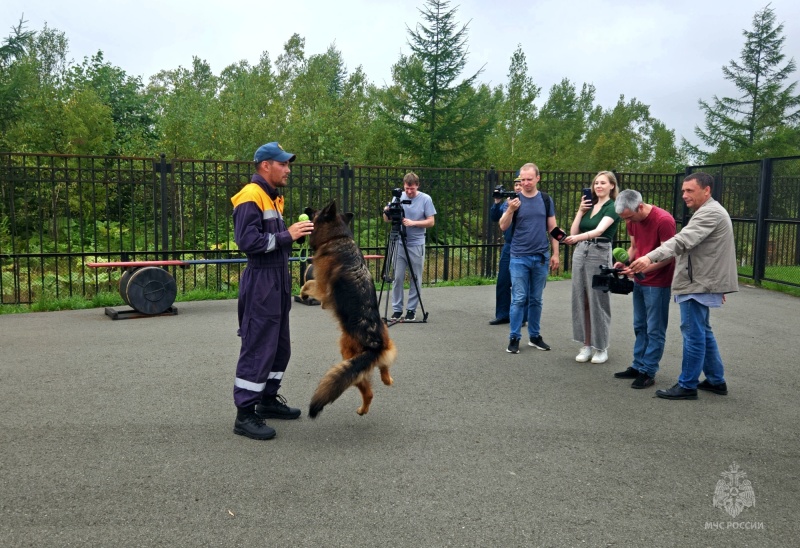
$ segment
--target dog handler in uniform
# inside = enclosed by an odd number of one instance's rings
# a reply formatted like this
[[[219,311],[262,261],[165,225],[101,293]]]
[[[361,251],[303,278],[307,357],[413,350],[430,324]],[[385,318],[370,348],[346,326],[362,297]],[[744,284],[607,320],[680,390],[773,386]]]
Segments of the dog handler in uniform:
[[[234,401],[237,411],[233,433],[255,439],[264,440],[274,438],[276,431],[264,423],[265,418],[296,419],[301,415],[300,409],[288,407],[284,398],[277,394],[290,357],[289,313],[291,306],[291,280],[288,264],[288,258],[294,241],[313,232],[313,222],[300,221],[287,228],[282,217],[284,198],[278,194],[278,188],[287,186],[290,166],[297,156],[284,151],[276,141],[260,146],[254,154],[256,172],[252,177],[251,182],[232,198],[233,207],[234,237],[238,248],[246,254],[248,262],[240,281],[238,307],[239,332],[241,347],[234,385]]]

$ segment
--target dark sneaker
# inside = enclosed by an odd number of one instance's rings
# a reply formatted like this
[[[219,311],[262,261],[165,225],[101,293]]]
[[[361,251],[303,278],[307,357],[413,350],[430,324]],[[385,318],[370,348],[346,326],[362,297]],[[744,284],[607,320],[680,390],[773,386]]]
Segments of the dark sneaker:
[[[301,414],[301,410],[297,408],[292,408],[286,405],[286,399],[280,395],[276,395],[271,397],[264,397],[260,404],[256,405],[255,412],[261,419],[271,418],[287,420],[297,419]]]
[[[402,312],[400,311],[395,311],[391,317],[391,319],[396,320],[398,320],[402,318]]]
[[[506,324],[510,323],[510,319],[508,318],[494,318],[488,322],[490,326],[491,325],[495,325]]]
[[[615,373],[614,376],[615,378],[624,379],[633,379],[637,378],[640,372],[632,367],[628,367],[625,371]]]
[[[728,393],[727,387],[726,383],[714,384],[710,383],[707,378],[698,384],[697,388],[701,390],[708,391],[712,392],[719,395],[727,395]]]
[[[528,345],[544,351],[550,351],[550,346],[543,341],[541,335],[530,339]]]
[[[519,353],[519,343],[520,339],[518,338],[511,338],[508,346],[506,350],[509,353],[515,354]]]
[[[233,431],[235,434],[258,440],[268,440],[276,437],[276,431],[272,428],[265,424],[263,420],[254,412],[249,410],[239,409],[235,421]]]
[[[407,310],[405,320],[410,321],[414,321],[415,319],[415,311],[413,310]]]
[[[640,372],[636,378],[631,385],[631,388],[638,389],[642,389],[650,387],[654,384],[654,378],[644,373]]]
[[[667,390],[656,390],[656,397],[667,399],[676,399],[697,400],[697,390],[692,390],[681,387],[677,382],[674,386]]]

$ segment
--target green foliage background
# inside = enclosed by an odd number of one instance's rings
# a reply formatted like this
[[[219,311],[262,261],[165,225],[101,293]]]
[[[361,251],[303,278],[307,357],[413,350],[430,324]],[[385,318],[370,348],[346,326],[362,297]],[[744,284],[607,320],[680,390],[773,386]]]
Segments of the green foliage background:
[[[420,6],[420,22],[406,22],[411,54],[401,55],[392,66],[392,81],[376,87],[360,67],[348,71],[346,60],[333,44],[323,53],[307,53],[303,36],[293,35],[274,59],[266,50],[256,65],[240,60],[215,75],[205,60],[195,57],[190,66],[161,70],[146,82],[107,61],[101,51],[77,64],[68,62],[69,40],[62,32],[46,26],[33,32],[21,19],[0,48],[0,151],[137,156],[165,155],[176,158],[247,160],[265,139],[281,141],[287,149],[299,152],[304,162],[399,166],[518,168],[525,161],[536,160],[543,170],[602,170],[661,172],[675,171],[693,160],[716,162],[785,154],[800,144],[798,125],[800,99],[790,78],[795,69],[794,59],[784,61],[782,28],[769,6],[755,14],[753,30],[746,31],[741,60],[723,68],[723,77],[732,80],[743,93],[742,97],[699,100],[707,124],[697,132],[702,144],[676,143],[674,132],[652,116],[648,105],[622,94],[615,105],[597,105],[594,85],[563,79],[544,95],[531,76],[521,46],[510,57],[507,83],[492,87],[480,81],[481,73],[462,75],[468,56],[469,26],[459,22],[457,8],[442,0],[427,0]]]

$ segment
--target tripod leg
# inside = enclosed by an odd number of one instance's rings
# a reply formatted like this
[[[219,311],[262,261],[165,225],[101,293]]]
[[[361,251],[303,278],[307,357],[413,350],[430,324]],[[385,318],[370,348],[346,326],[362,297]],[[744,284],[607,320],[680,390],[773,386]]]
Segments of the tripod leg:
[[[382,271],[382,280],[380,292],[378,298],[378,306],[380,307],[385,285],[388,280],[391,289],[394,276],[394,264],[397,245],[397,234],[392,231],[387,238],[387,245],[384,254],[384,263]],[[384,306],[384,320],[389,322],[388,310],[390,298],[387,295],[387,300]]]

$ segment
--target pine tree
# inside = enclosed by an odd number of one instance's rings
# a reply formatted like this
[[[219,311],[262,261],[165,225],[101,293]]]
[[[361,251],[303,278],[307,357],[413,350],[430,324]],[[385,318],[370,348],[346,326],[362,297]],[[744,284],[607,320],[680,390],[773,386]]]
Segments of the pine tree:
[[[427,0],[425,8],[419,10],[425,23],[417,25],[415,30],[408,29],[411,55],[402,57],[392,68],[394,85],[384,90],[381,108],[384,120],[391,126],[401,153],[406,155],[404,161],[429,166],[448,167],[473,165],[483,154],[484,140],[490,126],[485,106],[491,98],[487,88],[473,89],[480,71],[456,84],[467,62],[467,24],[458,28],[455,19],[456,9],[448,9],[449,2],[442,0]]]
[[[783,24],[777,25],[774,10],[768,5],[754,15],[752,30],[744,30],[745,43],[742,49],[740,62],[733,60],[722,69],[725,79],[733,82],[742,95],[737,98],[714,96],[710,103],[700,99],[699,104],[705,116],[704,130],[695,126],[695,133],[705,145],[716,150],[710,156],[694,146],[689,149],[706,161],[726,161],[750,159],[766,156],[777,156],[787,153],[787,145],[795,150],[800,140],[798,125],[800,121],[800,95],[795,94],[797,83],[784,84],[797,67],[793,58],[781,66],[785,58],[782,51],[785,38],[783,34]]]

